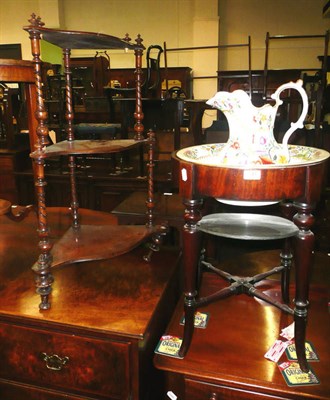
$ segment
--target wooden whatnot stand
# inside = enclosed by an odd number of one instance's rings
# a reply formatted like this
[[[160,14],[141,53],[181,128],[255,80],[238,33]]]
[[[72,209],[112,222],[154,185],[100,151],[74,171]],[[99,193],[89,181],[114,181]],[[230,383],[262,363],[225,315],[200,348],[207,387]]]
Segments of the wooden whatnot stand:
[[[37,135],[35,142],[35,149],[31,154],[34,170],[38,212],[38,227],[40,256],[33,267],[36,277],[37,292],[41,298],[40,309],[45,310],[50,308],[49,297],[53,280],[51,268],[74,262],[105,259],[118,256],[130,251],[155,232],[153,220],[153,211],[154,203],[153,196],[154,136],[153,132],[149,132],[149,139],[144,139],[144,133],[141,91],[142,59],[144,47],[142,43],[142,39],[139,34],[134,45],[130,42],[127,35],[125,39],[121,39],[111,36],[102,34],[77,31],[69,31],[45,28],[40,18],[33,14],[29,21],[30,25],[23,28],[29,33],[35,70],[35,83],[37,95],[36,103]],[[75,140],[73,123],[74,117],[72,98],[73,98],[71,77],[70,60],[71,49],[115,49],[130,50],[134,52],[136,69],[135,127],[135,135],[133,139],[110,140]],[[96,154],[106,154],[127,151],[148,143],[148,197],[146,201],[147,213],[146,224],[139,226],[120,226],[115,224],[102,227],[93,225],[81,225],[80,221],[76,179],[76,156]],[[67,140],[51,145],[48,137],[47,114],[44,103],[41,70],[42,62],[40,56],[40,38],[62,48],[63,53],[65,84],[66,125]],[[67,157],[70,178],[71,200],[70,208],[72,219],[71,227],[55,245],[51,241],[47,218],[45,187],[46,187],[45,168],[46,160],[53,157]],[[159,243],[159,235],[155,235],[156,242]]]
[[[183,246],[184,281],[184,300],[185,322],[183,340],[179,354],[182,358],[186,355],[192,339],[194,328],[194,315],[198,308],[211,302],[238,293],[245,293],[255,296],[253,283],[267,276],[267,274],[248,280],[226,275],[221,271],[216,272],[236,285],[203,298],[199,297],[198,279],[201,260],[202,230],[199,226],[203,220],[201,214],[203,199],[207,197],[213,197],[228,201],[267,202],[278,202],[284,200],[291,200],[289,211],[286,211],[287,218],[294,208],[293,222],[298,228],[298,232],[294,237],[293,245],[294,261],[296,270],[294,302],[295,306],[293,311],[286,305],[274,304],[283,310],[293,314],[295,323],[295,341],[298,360],[302,371],[308,371],[309,367],[306,360],[305,349],[309,281],[313,255],[314,235],[311,230],[314,219],[312,211],[321,195],[326,162],[330,154],[323,150],[308,148],[313,155],[310,159],[287,165],[260,165],[249,168],[208,165],[203,158],[195,157],[193,151],[182,149],[175,153],[174,158],[179,168],[180,177],[179,184],[180,193],[186,206],[185,219],[182,236]],[[282,284],[284,301],[288,303],[288,264],[292,255],[287,248],[283,253],[281,270],[283,270]],[[221,213],[218,217],[221,225]],[[291,146],[291,150],[295,150],[295,146]],[[293,236],[293,232],[286,236]],[[227,219],[224,213],[223,220]]]

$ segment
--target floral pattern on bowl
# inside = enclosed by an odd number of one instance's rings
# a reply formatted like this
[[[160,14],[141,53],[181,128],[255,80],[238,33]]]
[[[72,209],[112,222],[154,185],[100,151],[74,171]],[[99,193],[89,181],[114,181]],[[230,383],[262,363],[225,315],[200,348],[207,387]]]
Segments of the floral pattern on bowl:
[[[233,157],[223,157],[223,154],[228,154],[228,143],[214,143],[189,147],[178,151],[177,156],[181,159],[187,161],[210,166],[225,167],[238,167],[245,168],[249,167],[253,168],[258,167],[258,168],[273,167],[293,166],[305,164],[311,164],[323,161],[330,156],[328,152],[322,149],[304,146],[289,145],[288,148],[290,158],[288,162],[281,163],[272,161],[268,154],[260,152],[254,154],[254,160],[252,161],[248,154],[244,157],[244,152],[240,152],[239,158]],[[238,149],[232,148],[233,153]],[[238,162],[232,162],[233,160]]]

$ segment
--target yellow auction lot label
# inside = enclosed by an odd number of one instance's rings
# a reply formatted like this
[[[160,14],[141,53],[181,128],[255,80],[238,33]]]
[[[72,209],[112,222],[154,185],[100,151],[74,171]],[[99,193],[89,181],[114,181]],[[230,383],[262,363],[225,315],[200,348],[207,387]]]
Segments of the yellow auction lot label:
[[[293,361],[284,362],[278,365],[278,366],[288,386],[296,386],[315,385],[320,383],[319,379],[316,377],[315,373],[311,370],[307,373],[302,371],[298,363]]]
[[[155,350],[155,354],[156,353],[173,357],[178,358],[183,358],[178,355],[182,341],[182,339],[178,337],[169,335],[164,335],[166,336],[162,336]]]
[[[197,311],[195,314],[194,319],[194,327],[197,328],[206,328],[209,320],[209,313],[206,313]],[[185,318],[183,315],[180,322],[181,326],[185,324]]]
[[[305,347],[306,359],[309,361],[319,361],[319,358],[317,353],[312,343],[307,341],[305,343]],[[286,349],[286,353],[288,358],[288,360],[296,361],[297,357],[295,345],[294,341],[292,341],[292,343],[288,345]]]

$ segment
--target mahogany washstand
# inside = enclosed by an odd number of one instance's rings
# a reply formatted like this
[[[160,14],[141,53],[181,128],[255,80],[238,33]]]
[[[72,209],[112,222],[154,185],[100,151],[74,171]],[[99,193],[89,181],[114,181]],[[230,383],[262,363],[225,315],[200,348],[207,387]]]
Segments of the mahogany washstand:
[[[280,305],[274,304],[281,309],[294,315],[295,329],[295,342],[298,361],[303,371],[308,371],[309,367],[305,356],[305,342],[307,318],[309,280],[312,263],[314,240],[314,235],[311,230],[314,220],[312,212],[322,193],[326,164],[329,153],[323,150],[296,146],[290,146],[291,152],[310,151],[311,157],[284,165],[265,164],[248,167],[236,166],[215,165],[206,161],[204,157],[194,157],[194,148],[183,149],[176,152],[173,157],[178,166],[179,174],[179,190],[186,208],[184,218],[185,222],[182,234],[184,274],[184,301],[185,323],[182,344],[179,353],[179,357],[184,357],[189,349],[194,329],[194,314],[198,307],[235,293],[254,294],[243,289],[255,280],[242,280],[240,289],[229,293],[229,288],[203,298],[198,297],[198,277],[201,264],[202,230],[198,227],[203,220],[201,212],[204,199],[208,197],[220,198],[225,201],[269,202],[278,202],[285,201],[284,213],[286,218],[293,217],[293,221],[298,229],[293,241],[293,255],[296,271],[294,309],[290,309],[286,304]],[[281,254],[282,262],[282,289],[284,303],[288,303],[288,272],[285,264],[291,264],[291,253],[288,247]],[[220,271],[220,276],[227,274]],[[221,214],[217,214],[217,218],[221,218]],[[268,277],[269,273],[262,277]],[[224,220],[227,215],[223,214]]]

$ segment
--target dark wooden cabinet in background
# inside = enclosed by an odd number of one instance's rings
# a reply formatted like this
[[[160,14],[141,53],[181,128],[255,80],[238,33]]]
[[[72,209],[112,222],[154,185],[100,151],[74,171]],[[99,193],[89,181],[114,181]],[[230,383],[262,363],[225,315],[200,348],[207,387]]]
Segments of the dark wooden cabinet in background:
[[[135,80],[134,68],[111,68],[111,65],[108,69],[102,70],[102,64],[97,63],[97,58],[85,57],[77,57],[71,59],[73,77],[84,83],[87,95],[102,96],[102,86],[111,86],[111,81],[123,88],[130,87],[134,88]],[[160,68],[160,73],[162,86],[159,89],[157,96],[159,98],[163,97],[165,90],[165,80],[168,79],[168,88],[175,86],[180,86],[185,92],[188,98],[193,98],[192,69],[189,67],[169,67],[168,69]],[[97,74],[100,80],[97,90],[93,90],[93,82]],[[146,69],[143,69],[143,80],[146,75]]]
[[[252,101],[255,106],[260,106],[271,100],[271,94],[273,94],[280,85],[291,81],[295,82],[303,77],[303,71],[300,69],[283,69],[279,70],[269,70],[267,76],[267,82],[263,70],[251,70],[251,79]],[[218,71],[218,90],[231,92],[235,90],[240,89],[249,92],[250,90],[250,78],[249,71],[240,71]],[[283,115],[283,108],[278,109],[282,117],[293,120],[294,122],[299,112],[297,109],[301,101],[298,93],[294,90],[290,90],[281,95],[286,104],[285,111]]]
[[[0,62],[0,80],[3,89],[0,104],[1,142],[0,147],[0,198],[16,203],[20,200],[19,193],[19,189],[16,183],[15,174],[26,169],[31,169],[31,161],[29,157],[30,143],[33,148],[36,128],[35,109],[35,88],[33,68],[33,63],[28,61],[15,60],[9,59],[2,59]],[[11,96],[9,87],[7,83],[13,83],[19,88],[15,92],[18,96]]]
[[[166,86],[165,81],[168,80],[168,89],[174,86],[179,86],[183,89],[186,94],[187,98],[193,98],[193,92],[192,69],[189,67],[169,67],[168,69],[160,68],[161,83],[161,87],[157,94],[159,98],[165,97]],[[134,85],[134,69],[110,69],[110,80],[117,80],[121,85],[121,87],[129,87]]]
[[[22,149],[14,149],[12,150],[0,149],[0,198],[5,199],[13,203],[17,203],[20,198],[19,193],[19,189],[16,180],[16,172],[23,171],[31,167],[31,162],[29,158],[29,148]]]
[[[77,185],[78,199],[80,207],[95,210],[100,210],[110,212],[133,191],[141,191],[146,192],[147,188],[147,177],[139,179],[131,174],[119,177],[114,177],[105,173],[97,175],[90,173],[87,170],[77,174]],[[46,199],[49,206],[66,206],[70,197],[70,186],[68,174],[56,170],[47,172],[47,176]],[[19,190],[19,196],[22,204],[30,204],[35,202],[35,197],[32,170],[15,173]]]

